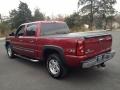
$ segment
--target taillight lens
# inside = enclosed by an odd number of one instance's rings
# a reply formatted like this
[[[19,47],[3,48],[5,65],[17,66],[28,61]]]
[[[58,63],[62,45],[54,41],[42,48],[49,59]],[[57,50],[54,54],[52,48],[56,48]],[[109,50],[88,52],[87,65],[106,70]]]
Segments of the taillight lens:
[[[105,36],[106,40],[112,40],[112,36],[106,36],[106,38]]]
[[[76,55],[79,56],[83,56],[85,52],[84,51],[84,40],[79,41],[81,40],[77,41],[77,49],[76,47],[77,51],[76,49]]]

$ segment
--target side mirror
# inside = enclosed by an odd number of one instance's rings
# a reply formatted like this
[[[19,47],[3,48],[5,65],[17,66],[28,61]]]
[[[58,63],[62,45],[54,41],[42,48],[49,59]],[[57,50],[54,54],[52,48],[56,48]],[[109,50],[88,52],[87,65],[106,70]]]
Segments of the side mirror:
[[[16,34],[13,32],[8,35],[10,36],[14,36]]]
[[[25,34],[23,33],[19,33],[18,36],[23,36]]]

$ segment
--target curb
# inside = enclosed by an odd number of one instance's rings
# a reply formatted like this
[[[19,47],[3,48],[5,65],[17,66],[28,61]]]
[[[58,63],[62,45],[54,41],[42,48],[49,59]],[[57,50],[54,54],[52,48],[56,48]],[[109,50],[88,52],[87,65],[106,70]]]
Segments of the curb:
[[[0,38],[0,40],[5,40],[5,37],[1,37],[3,38]]]

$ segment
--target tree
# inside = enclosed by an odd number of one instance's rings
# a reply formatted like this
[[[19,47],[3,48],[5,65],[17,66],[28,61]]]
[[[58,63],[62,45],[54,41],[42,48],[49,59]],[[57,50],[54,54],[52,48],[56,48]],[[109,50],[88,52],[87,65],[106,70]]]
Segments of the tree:
[[[113,19],[115,12],[115,8],[114,10],[113,6],[116,2],[116,0],[79,0],[78,3],[78,7],[80,7],[81,5],[80,12],[82,12],[83,17],[86,13],[89,17],[89,21],[91,21],[89,23],[91,31],[94,23],[95,22],[96,25],[95,19],[94,21],[94,16],[95,17],[99,16],[101,19],[102,21],[103,19],[105,23],[104,28],[105,30],[108,22],[109,21],[112,23]],[[100,24],[102,23],[101,21],[101,23],[97,23],[101,26]],[[112,20],[109,20],[110,18]],[[111,23],[111,28],[112,26],[112,25]]]
[[[0,35],[4,35],[10,30],[9,27],[9,26],[7,22],[3,21],[4,22],[0,23]]]
[[[12,28],[17,28],[20,24],[32,21],[32,19],[31,10],[29,9],[27,4],[23,2],[20,1],[20,3],[18,8],[16,11],[15,9],[10,12],[10,16],[11,20],[10,19],[11,23]]]
[[[40,11],[38,8],[36,9],[35,10],[33,18],[34,21],[40,20],[44,20],[45,18],[44,14],[41,12]]]
[[[115,17],[115,21],[119,23],[120,26],[120,14],[118,13]]]
[[[89,27],[91,31],[93,27],[94,15],[97,11],[98,10],[98,6],[99,0],[78,0],[78,9],[81,5],[80,13],[81,11],[83,15],[88,15],[89,17],[89,26],[91,27]]]
[[[0,22],[2,22],[2,17],[0,13]]]
[[[55,20],[60,21],[64,21],[64,19],[65,17],[60,14],[58,14],[55,18]]]
[[[94,20],[95,24],[94,24],[96,29],[102,29],[103,27],[103,17],[99,15],[95,15],[94,18]]]
[[[73,13],[73,14],[65,18],[65,22],[67,23],[70,28],[79,27],[80,28],[82,24],[81,25],[81,21],[80,18],[81,20],[79,13]]]
[[[112,28],[112,23],[114,16],[115,12],[115,8],[114,10],[113,6],[116,2],[116,0],[100,0],[99,5],[99,9],[98,13],[101,15],[102,15],[103,18],[105,23],[104,28],[105,30],[108,22],[109,21],[111,21],[111,30]],[[109,20],[110,19],[112,20]]]
[[[46,16],[46,20],[50,20],[52,19],[48,16]]]
[[[11,9],[10,16],[10,21],[9,21],[12,29],[13,28],[17,28],[17,23],[16,23],[18,19],[16,18],[18,18],[17,14],[18,16],[18,11],[14,9],[12,11]]]
[[[19,7],[18,10],[18,15],[17,15],[19,18],[19,24],[18,22],[19,26],[21,23],[30,22],[32,19],[31,10],[29,9],[27,4],[23,2],[20,1]]]

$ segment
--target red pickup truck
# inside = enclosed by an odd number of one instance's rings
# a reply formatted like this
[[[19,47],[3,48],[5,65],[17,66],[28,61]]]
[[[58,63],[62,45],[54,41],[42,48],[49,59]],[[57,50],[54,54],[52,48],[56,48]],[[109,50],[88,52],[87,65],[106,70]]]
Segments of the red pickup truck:
[[[43,60],[46,62],[46,66],[48,71],[52,77],[57,78],[63,77],[66,73],[68,67],[77,67],[81,66],[83,68],[89,68],[93,66],[102,66],[106,65],[103,63],[111,59],[112,59],[115,54],[111,47],[112,45],[112,35],[106,32],[82,32],[70,33],[70,31],[66,23],[65,22],[57,21],[35,21],[37,22],[25,23],[19,26],[17,30],[9,35],[6,39],[6,43],[5,46],[9,57],[12,58],[17,55],[28,58],[30,60],[35,61],[35,60],[39,61]]]

